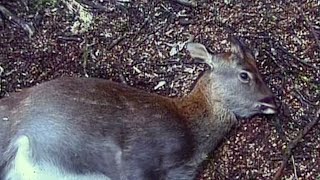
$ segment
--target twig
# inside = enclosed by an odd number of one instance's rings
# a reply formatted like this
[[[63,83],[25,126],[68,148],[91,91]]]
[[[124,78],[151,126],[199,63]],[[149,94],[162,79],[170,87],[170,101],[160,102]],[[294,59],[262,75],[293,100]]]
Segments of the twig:
[[[306,62],[301,60],[297,57],[295,56],[291,53],[284,47],[283,46],[281,43],[278,42],[280,41],[274,38],[275,36],[277,35],[273,35],[274,37],[269,36],[262,36],[262,40],[263,39],[267,39],[271,40],[271,41],[270,43],[270,41],[269,42],[270,46],[274,47],[276,49],[280,49],[280,50],[291,58],[295,60],[304,65],[317,70],[318,68]],[[297,66],[285,60],[286,64],[290,67],[298,68],[297,67]],[[261,40],[261,37],[259,37],[260,38]],[[272,42],[273,42],[275,43],[271,43]],[[272,45],[274,44],[275,46]]]
[[[89,77],[89,75],[87,73],[87,66],[89,55],[89,50],[90,52],[89,47],[87,44],[85,44],[83,50],[82,54],[82,58],[81,59],[83,60],[83,64],[82,64],[85,77]]]
[[[18,16],[14,14],[6,8],[4,6],[0,5],[0,14],[1,14],[7,19],[11,22],[15,23],[21,27],[24,31],[28,33],[29,38],[31,38],[35,32],[35,31],[34,27],[26,22],[22,19],[18,17]]]
[[[164,23],[166,24],[159,26],[161,27],[156,28],[151,32],[146,34],[144,38],[138,42],[133,46],[131,47],[135,48],[139,46],[144,42],[150,37],[150,35],[154,34],[162,29],[168,28],[167,27],[171,24],[167,23]]]
[[[304,129],[299,132],[296,138],[289,142],[287,148],[286,148],[284,153],[284,157],[273,179],[274,180],[280,180],[282,176],[283,172],[285,168],[288,163],[290,157],[292,156],[293,150],[306,134],[317,124],[320,118],[320,109],[319,107],[316,113],[316,117],[305,126]]]
[[[80,37],[74,36],[58,36],[57,39],[60,40],[68,42],[69,41],[81,42],[84,40]]]
[[[310,30],[315,39],[315,41],[317,44],[320,50],[320,40],[318,38],[317,34],[314,29],[311,23],[308,18],[307,18],[302,10],[297,6],[294,7],[299,11],[299,12],[305,20],[308,26],[309,26],[309,30]]]
[[[113,41],[111,43],[109,46],[110,47],[106,47],[108,48],[106,49],[110,51],[112,49],[126,38],[127,35],[126,34],[124,35],[119,37]]]
[[[296,171],[296,166],[294,158],[294,156],[291,156],[292,166],[293,164],[294,176],[294,180],[298,180],[297,169]]]
[[[280,139],[284,141],[285,142],[286,140],[285,133],[281,125],[280,118],[277,116],[276,116],[274,121],[274,125],[276,130],[279,135]]]
[[[197,5],[197,4],[196,0],[174,0],[174,2],[176,2],[182,5],[190,7],[196,7]]]
[[[263,39],[268,39],[272,41],[272,42],[276,42],[273,44],[277,45],[273,48],[277,48],[279,49],[291,58],[295,60],[304,65],[314,69],[318,70],[318,68],[304,61],[299,59],[299,58],[295,56],[291,53],[278,42],[280,41],[276,39],[272,36],[254,36],[252,37]],[[290,67],[298,68],[293,64],[287,61],[284,62]],[[271,42],[270,45],[271,46],[273,46]],[[315,32],[313,28],[314,34]],[[276,36],[275,34],[274,36]]]
[[[289,56],[291,58],[304,65],[317,70],[318,68],[306,62],[301,60],[297,57],[295,56],[286,49],[279,43],[277,47],[283,52]],[[290,66],[294,67],[296,66],[292,65]]]
[[[265,51],[265,53],[274,63],[281,71],[286,70],[288,69],[286,68],[284,68],[284,66],[278,62],[274,56],[275,55],[273,55],[267,51]]]
[[[147,17],[144,21],[143,23],[138,30],[138,31],[135,32],[133,38],[131,38],[133,42],[134,41],[135,41],[137,37],[141,32],[144,27],[145,29],[145,26],[149,23],[149,19],[151,18]]]
[[[307,102],[305,103],[310,104],[314,106],[317,106],[317,102],[319,101],[315,100],[317,101],[311,101],[309,98],[305,97],[305,95],[301,92],[296,89],[294,89],[294,93],[299,100],[302,101]]]
[[[129,46],[135,48],[139,46],[148,39],[150,35],[154,34],[164,28],[166,28],[171,24],[169,23],[164,23],[164,26],[161,26],[157,28],[155,28],[150,32],[145,34],[145,37],[141,40],[139,41],[134,45]],[[145,27],[146,26],[149,24],[152,24],[152,18],[148,17],[146,18],[145,19],[143,23],[137,32],[134,33],[134,37],[132,38],[132,42],[136,42],[137,37]],[[158,4],[160,2],[162,1],[160,1],[158,2],[151,7],[151,8],[155,8]],[[167,10],[163,5],[162,7],[166,9],[166,11],[170,12],[171,11]],[[167,17],[165,18],[170,18],[170,15]]]

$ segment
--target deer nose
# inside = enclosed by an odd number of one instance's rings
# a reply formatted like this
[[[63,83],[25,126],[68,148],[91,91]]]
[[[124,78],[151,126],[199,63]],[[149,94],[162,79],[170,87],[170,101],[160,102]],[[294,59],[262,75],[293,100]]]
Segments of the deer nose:
[[[275,106],[274,96],[270,96],[266,97],[260,100],[259,102],[270,104],[271,104]]]
[[[270,97],[266,97],[260,100],[259,103],[258,107],[261,113],[266,114],[275,114],[277,112],[275,103],[274,98],[273,96],[268,96]]]

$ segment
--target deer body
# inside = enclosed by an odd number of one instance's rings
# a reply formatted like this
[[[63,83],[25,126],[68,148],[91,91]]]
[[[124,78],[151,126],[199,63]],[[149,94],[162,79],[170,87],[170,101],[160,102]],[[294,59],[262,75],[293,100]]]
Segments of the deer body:
[[[218,78],[222,73],[205,72],[198,81],[190,94],[182,98],[170,98],[152,94],[110,81],[90,78],[67,78],[55,80],[38,85],[23,92],[0,100],[0,121],[2,117],[0,132],[0,178],[6,180],[18,180],[63,179],[67,180],[80,179],[114,180],[165,179],[191,179],[195,177],[197,167],[211,150],[212,151],[236,122],[236,115],[243,116],[250,116],[259,112],[267,114],[274,113],[272,103],[259,101],[268,99],[271,95],[265,85],[256,88],[258,101],[250,103],[252,104],[259,102],[261,106],[251,105],[247,111],[247,104],[243,103],[244,109],[235,106],[228,97],[240,96],[234,93],[225,97],[229,89],[221,89]],[[188,49],[193,57],[209,60],[209,55],[201,45],[196,44]],[[220,55],[214,58],[226,58]],[[207,57],[203,57],[203,50]],[[222,63],[220,68],[224,68]]]

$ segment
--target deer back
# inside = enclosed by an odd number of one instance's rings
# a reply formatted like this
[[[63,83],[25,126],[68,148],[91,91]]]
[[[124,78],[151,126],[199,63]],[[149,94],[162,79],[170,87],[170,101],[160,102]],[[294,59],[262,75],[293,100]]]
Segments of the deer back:
[[[190,94],[181,98],[170,98],[149,93],[110,81],[92,78],[62,78],[44,83],[0,100],[0,119],[2,118],[0,130],[0,179],[32,179],[36,180],[45,179],[125,179],[193,179],[198,165],[203,159],[203,155],[212,151],[236,121],[236,116],[243,117],[249,117],[256,114],[270,114],[275,113],[275,107],[271,93],[258,73],[252,54],[243,44],[233,38],[231,52],[214,55],[210,54],[202,44],[194,43],[188,43],[187,49],[192,57],[200,59],[212,67],[199,78]]]

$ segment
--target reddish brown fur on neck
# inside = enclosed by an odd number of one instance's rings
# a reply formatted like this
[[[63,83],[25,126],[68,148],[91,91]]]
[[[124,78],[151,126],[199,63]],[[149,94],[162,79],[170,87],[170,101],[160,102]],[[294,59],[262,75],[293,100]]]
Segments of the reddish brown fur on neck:
[[[187,119],[189,120],[193,120],[200,119],[210,116],[212,112],[212,105],[209,99],[209,98],[212,99],[212,97],[207,97],[213,95],[207,90],[212,89],[208,87],[210,79],[209,77],[209,73],[205,73],[202,77],[198,79],[198,81],[193,89],[189,94],[182,98],[178,99],[174,99],[175,104],[178,109],[178,112]]]

